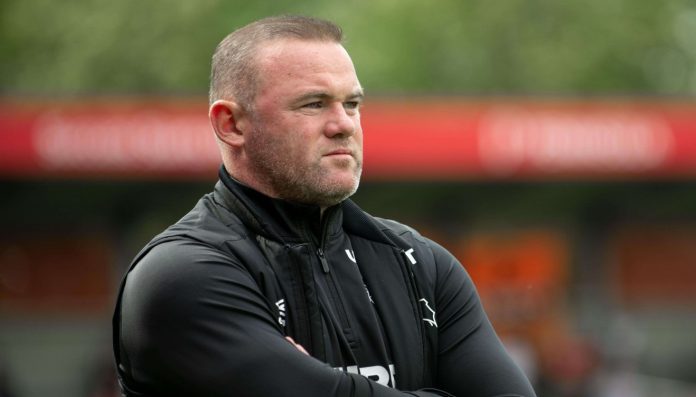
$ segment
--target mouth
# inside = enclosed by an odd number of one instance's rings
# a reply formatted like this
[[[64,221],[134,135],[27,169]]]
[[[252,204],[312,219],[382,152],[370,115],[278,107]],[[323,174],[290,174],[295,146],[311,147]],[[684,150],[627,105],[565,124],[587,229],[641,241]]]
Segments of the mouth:
[[[338,149],[334,150],[325,154],[325,156],[343,156],[347,155],[348,156],[352,156],[352,151],[348,149]]]

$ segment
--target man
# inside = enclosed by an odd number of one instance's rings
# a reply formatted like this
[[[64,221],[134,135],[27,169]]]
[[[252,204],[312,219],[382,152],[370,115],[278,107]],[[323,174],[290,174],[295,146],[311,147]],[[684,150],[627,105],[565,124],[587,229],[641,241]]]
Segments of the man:
[[[470,279],[456,259],[438,245],[405,226],[368,215],[348,199],[358,187],[362,166],[362,134],[359,109],[364,96],[351,60],[343,46],[341,30],[330,22],[304,17],[287,16],[262,19],[232,33],[217,46],[212,65],[209,115],[224,161],[214,192],[203,197],[189,214],[151,241],[136,258],[122,285],[114,318],[114,347],[121,383],[126,395],[137,396],[534,396],[528,381],[508,357],[486,317]]]

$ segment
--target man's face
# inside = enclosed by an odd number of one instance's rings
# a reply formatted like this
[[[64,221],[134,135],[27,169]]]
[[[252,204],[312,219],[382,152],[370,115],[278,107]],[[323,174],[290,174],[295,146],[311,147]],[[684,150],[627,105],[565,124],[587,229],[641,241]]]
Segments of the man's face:
[[[249,171],[263,192],[272,196],[295,202],[319,205],[323,207],[335,204],[352,195],[358,187],[362,166],[362,134],[359,109],[362,99],[362,91],[351,60],[344,48],[339,43],[293,40],[280,40],[267,43],[257,52],[258,82],[251,118],[251,131],[246,137],[244,148]]]

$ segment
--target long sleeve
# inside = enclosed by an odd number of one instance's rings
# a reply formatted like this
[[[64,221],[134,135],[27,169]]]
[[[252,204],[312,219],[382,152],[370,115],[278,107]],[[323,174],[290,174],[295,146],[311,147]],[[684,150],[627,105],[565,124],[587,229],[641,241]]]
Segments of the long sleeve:
[[[436,289],[436,305],[438,312],[438,360],[436,382],[436,386],[457,396],[468,397],[517,396],[533,397],[535,394],[527,378],[510,358],[495,332],[484,311],[473,283],[469,276],[461,265],[450,253],[435,243],[431,242],[437,266]]]
[[[128,275],[122,296],[120,319],[120,349],[125,368],[124,382],[144,396],[273,396],[277,397],[290,396],[393,397],[410,395],[425,396],[441,395],[434,391],[403,392],[385,387],[359,375],[346,373],[302,353],[285,340],[275,321],[268,304],[255,282],[242,265],[206,246],[178,241],[161,244],[152,249]],[[452,355],[444,354],[448,361],[453,361]]]

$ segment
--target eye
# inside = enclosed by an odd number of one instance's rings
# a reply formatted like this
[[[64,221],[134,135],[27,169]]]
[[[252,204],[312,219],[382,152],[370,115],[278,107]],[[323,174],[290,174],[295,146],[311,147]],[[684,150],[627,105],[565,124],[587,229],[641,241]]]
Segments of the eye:
[[[348,101],[344,103],[344,108],[351,110],[354,110],[359,108],[360,104],[360,102],[358,101]]]
[[[315,109],[319,109],[323,107],[323,103],[320,101],[314,101],[316,102],[311,102],[303,105],[302,107],[305,108]]]

